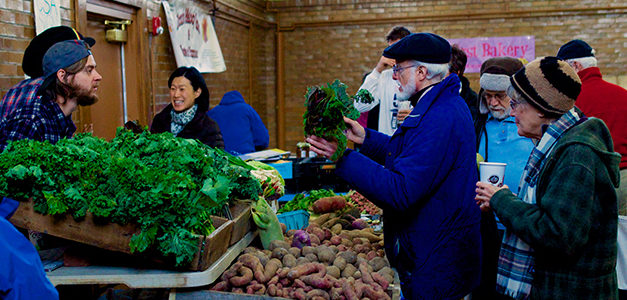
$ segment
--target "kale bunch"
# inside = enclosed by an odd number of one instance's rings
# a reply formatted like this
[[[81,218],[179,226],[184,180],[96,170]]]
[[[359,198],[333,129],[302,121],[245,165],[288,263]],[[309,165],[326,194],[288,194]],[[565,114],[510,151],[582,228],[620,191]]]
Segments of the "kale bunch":
[[[141,231],[131,238],[130,248],[132,252],[142,252],[155,247],[166,257],[174,258],[177,266],[189,264],[197,250],[198,235],[209,235],[214,229],[210,217],[223,207],[236,191],[239,196],[255,200],[261,192],[260,183],[250,174],[250,170],[229,163],[228,158],[200,142],[173,137],[172,133],[152,134],[147,131],[137,134],[120,128],[111,142],[86,134],[78,134],[72,139],[64,139],[53,145],[46,141],[22,140],[11,142],[0,156],[0,195],[22,201],[32,198],[34,208],[38,213],[54,215],[70,214],[77,220],[84,218],[88,212],[98,219],[123,224],[136,223]]]
[[[360,90],[355,96],[351,97],[346,94],[346,85],[335,79],[334,82],[325,86],[309,88],[305,97],[306,111],[303,116],[304,122],[304,132],[305,136],[314,135],[325,139],[331,141],[337,142],[338,147],[331,160],[336,161],[341,157],[346,147],[347,140],[344,131],[347,127],[343,119],[343,116],[356,120],[361,114],[353,106],[354,101],[366,103],[371,103],[373,99],[372,95],[365,89]]]

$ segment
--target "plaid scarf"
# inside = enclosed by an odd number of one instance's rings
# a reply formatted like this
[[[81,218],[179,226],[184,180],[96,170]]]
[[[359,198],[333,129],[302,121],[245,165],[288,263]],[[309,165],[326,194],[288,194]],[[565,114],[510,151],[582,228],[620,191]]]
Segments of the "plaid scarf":
[[[183,129],[194,117],[196,113],[198,106],[196,103],[192,107],[182,112],[176,112],[173,108],[171,111],[171,131],[175,136],[179,134]]]
[[[518,299],[527,299],[530,294],[532,285],[534,269],[534,259],[533,255],[534,251],[528,244],[519,238],[509,230],[506,229],[503,239],[499,257],[497,275],[497,292]],[[573,108],[556,121],[549,125],[541,139],[532,151],[524,170],[518,192],[518,197],[523,201],[530,204],[536,204],[536,191],[538,176],[546,161],[545,159],[551,152],[554,146],[564,132],[579,123],[580,119],[585,118],[582,113]]]

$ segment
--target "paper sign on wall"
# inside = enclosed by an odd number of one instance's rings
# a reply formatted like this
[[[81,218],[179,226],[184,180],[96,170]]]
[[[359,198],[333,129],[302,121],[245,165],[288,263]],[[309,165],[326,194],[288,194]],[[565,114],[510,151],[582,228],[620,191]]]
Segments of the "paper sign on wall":
[[[176,61],[178,67],[185,66],[194,66],[202,73],[210,72],[213,73],[224,72],[226,68],[212,20],[210,16],[201,12],[198,8],[192,6],[186,1],[171,1],[171,4],[166,1],[162,1],[165,12]]]
[[[456,44],[466,52],[468,60],[465,71],[467,73],[476,73],[480,72],[480,68],[482,63],[489,58],[506,56],[518,58],[523,58],[531,62],[535,57],[535,36],[515,36],[513,37],[487,37],[471,38],[449,39],[451,45]]]
[[[61,20],[59,10],[59,0],[34,0],[33,5],[34,5],[35,23],[36,34],[39,34],[48,28],[61,25]]]

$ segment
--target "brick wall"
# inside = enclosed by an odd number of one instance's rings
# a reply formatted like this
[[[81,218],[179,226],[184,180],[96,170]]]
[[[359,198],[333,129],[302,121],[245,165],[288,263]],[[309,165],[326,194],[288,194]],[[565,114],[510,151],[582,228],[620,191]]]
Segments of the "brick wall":
[[[627,43],[627,17],[624,2],[618,1],[478,1],[474,0],[458,1],[445,0],[435,1],[396,1],[392,2],[373,0],[356,1],[344,0],[332,1],[308,0],[274,2],[271,7],[284,31],[285,41],[285,86],[287,147],[291,150],[297,142],[303,139],[302,126],[303,101],[307,86],[318,85],[338,79],[347,84],[349,93],[356,92],[364,73],[374,68],[385,45],[384,36],[394,25],[403,25],[416,32],[434,32],[446,38],[458,38],[529,35],[535,36],[537,56],[555,55],[559,46],[573,38],[584,39],[596,49],[600,68],[608,80],[624,85],[627,61],[626,47]],[[466,74],[475,90],[478,86],[478,74]],[[610,10],[610,6],[623,8]]]

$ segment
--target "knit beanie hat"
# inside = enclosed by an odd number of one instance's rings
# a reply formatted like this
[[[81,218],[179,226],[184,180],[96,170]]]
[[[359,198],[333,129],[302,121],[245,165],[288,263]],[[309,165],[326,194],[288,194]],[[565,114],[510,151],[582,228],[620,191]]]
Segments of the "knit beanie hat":
[[[501,91],[505,92],[510,85],[510,77],[524,66],[519,59],[510,57],[495,57],[487,60],[482,65],[480,71],[480,85],[481,89],[479,95],[479,107],[480,113],[485,114],[489,112],[487,105],[483,97],[484,90],[497,91]]]
[[[581,89],[581,81],[576,72],[565,62],[560,60],[556,57],[543,57],[534,60],[522,69],[513,75],[510,79],[512,85],[528,102],[541,111],[547,113],[561,115],[567,112],[573,107]]]

